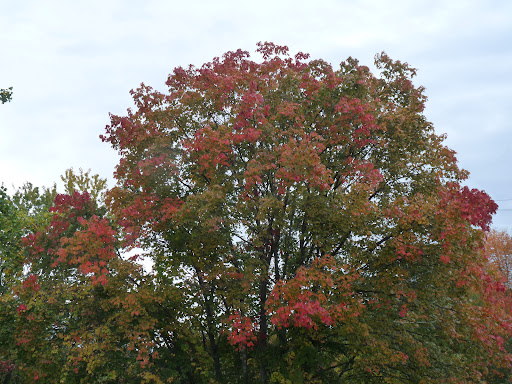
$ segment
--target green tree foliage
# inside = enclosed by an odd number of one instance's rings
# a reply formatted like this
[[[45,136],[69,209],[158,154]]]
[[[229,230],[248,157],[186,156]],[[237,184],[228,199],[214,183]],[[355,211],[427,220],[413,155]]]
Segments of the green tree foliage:
[[[81,167],[78,174],[71,168],[65,171],[65,174],[61,178],[64,184],[66,194],[73,195],[75,191],[82,192],[88,192],[93,200],[99,202],[103,202],[105,193],[107,188],[107,180],[102,178],[98,174],[91,175],[91,170],[83,171]]]
[[[11,196],[8,196],[5,187],[0,188],[0,259],[1,265],[0,280],[0,379],[2,383],[19,382],[20,375],[16,368],[18,359],[15,335],[17,312],[17,308],[20,302],[14,290],[17,285],[23,282],[23,268],[25,260],[22,238],[30,233],[34,233],[48,225],[51,215],[49,210],[56,195],[56,186],[50,189],[34,187],[31,183],[26,183]]]
[[[57,188],[55,184],[50,188],[34,186],[31,182],[27,182],[16,190],[10,199],[21,217],[24,234],[35,232],[48,225],[51,215],[49,211],[57,194]]]
[[[6,89],[0,89],[0,100],[2,103],[3,104],[12,100],[12,87],[10,87]]]
[[[21,259],[21,239],[23,235],[21,219],[20,215],[16,207],[12,202],[7,194],[6,189],[0,185],[0,294],[2,294],[8,289],[10,279],[19,272],[19,268],[22,264]]]
[[[16,301],[12,294],[11,289],[22,269],[23,261],[21,250],[21,239],[23,235],[20,216],[15,206],[10,200],[5,188],[1,185],[0,190],[0,325],[0,379],[7,383],[13,376],[15,355],[13,350],[10,346],[14,344],[14,335],[15,313]]]

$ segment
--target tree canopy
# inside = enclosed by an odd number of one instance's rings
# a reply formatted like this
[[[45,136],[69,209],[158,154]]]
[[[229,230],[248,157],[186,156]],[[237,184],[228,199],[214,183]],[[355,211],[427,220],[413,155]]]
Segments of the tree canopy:
[[[488,233],[484,249],[484,253],[489,259],[492,266],[494,266],[499,274],[503,279],[505,284],[509,289],[512,288],[512,236],[505,231],[500,231],[493,229]]]
[[[512,330],[509,296],[482,249],[496,205],[486,193],[462,185],[467,176],[424,115],[425,91],[412,83],[416,70],[381,53],[376,58],[377,75],[350,57],[337,70],[323,60],[311,60],[307,54],[289,55],[287,47],[262,42],[256,51],[262,58],[254,62],[246,51],[229,52],[200,67],[176,68],[168,79],[165,93],[143,84],[131,93],[136,107],[124,116],[113,115],[102,139],[119,152],[120,160],[115,172],[117,185],[105,194],[106,210],[98,203],[102,195],[82,191],[92,178],[68,175],[68,195],[56,195],[47,226],[27,234],[23,240],[25,273],[12,292],[16,346],[11,359],[24,377],[44,382],[217,383],[489,383],[509,374],[512,357],[505,346]],[[132,249],[154,263],[148,274],[138,264],[138,256],[121,256]]]

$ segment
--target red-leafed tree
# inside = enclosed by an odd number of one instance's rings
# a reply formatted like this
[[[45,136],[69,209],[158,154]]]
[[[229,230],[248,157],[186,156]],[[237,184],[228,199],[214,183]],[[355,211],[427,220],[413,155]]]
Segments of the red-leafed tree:
[[[377,76],[350,58],[336,70],[323,60],[311,60],[302,52],[290,58],[287,47],[259,43],[260,62],[252,61],[246,51],[230,52],[200,67],[176,68],[167,81],[168,91],[163,93],[144,85],[132,92],[136,108],[125,116],[112,116],[104,138],[122,156],[116,171],[117,185],[106,196],[114,225],[97,211],[86,193],[57,197],[50,226],[24,240],[30,272],[18,289],[17,334],[21,370],[33,380],[40,377],[49,382],[74,382],[88,376],[95,382],[266,383],[481,383],[509,373],[511,358],[504,345],[511,332],[510,308],[503,284],[495,278],[481,249],[496,205],[485,193],[460,186],[466,175],[423,114],[425,99],[422,88],[412,85],[415,70],[382,54],[376,57]],[[145,276],[136,265],[115,255],[119,242],[116,226],[120,226],[126,248],[142,247],[154,263],[153,274]]]
[[[81,382],[87,378],[87,382],[141,382],[145,376],[144,369],[151,358],[151,353],[153,322],[144,309],[145,302],[157,302],[140,287],[144,280],[138,265],[119,257],[116,249],[118,241],[116,232],[106,218],[99,218],[96,203],[87,193],[76,192],[72,195],[57,195],[53,206],[50,210],[53,214],[49,226],[22,239],[26,250],[25,267],[26,273],[21,284],[14,288],[14,293],[18,300],[15,328],[16,369],[25,382]]]
[[[492,300],[496,302],[496,307],[502,310],[506,309],[509,313],[512,309],[512,236],[505,231],[501,231],[493,229],[486,235],[485,245],[482,251],[485,257],[488,258],[487,274],[495,277],[495,279],[503,284],[505,288],[501,294],[491,293]],[[495,377],[493,383],[504,383],[503,377],[510,373],[510,370],[502,367],[497,367],[493,370]],[[512,351],[512,339],[510,335],[496,340],[496,342],[504,346],[507,351]],[[488,277],[486,283],[488,284],[490,280]],[[486,291],[484,294],[488,294]]]
[[[510,330],[510,318],[501,295],[503,288],[486,270],[486,257],[479,251],[496,205],[484,192],[460,186],[468,174],[458,168],[454,153],[445,146],[423,114],[425,99],[422,88],[413,86],[414,69],[383,54],[376,56],[377,76],[350,58],[336,70],[323,60],[310,60],[302,52],[290,58],[287,47],[259,43],[260,62],[252,61],[246,51],[229,52],[200,67],[176,68],[167,80],[168,91],[163,93],[144,85],[132,92],[136,108],[124,116],[112,116],[104,138],[122,155],[116,171],[117,186],[110,191],[108,201],[130,244],[145,248],[155,264],[155,276],[164,276],[185,294],[191,345],[203,344],[201,363],[188,377],[177,375],[184,382],[215,382],[406,383],[482,382],[497,368],[507,371],[511,358],[502,345]],[[167,334],[171,343],[177,335]]]
[[[158,354],[155,335],[158,329],[157,320],[165,318],[160,313],[170,316],[179,310],[178,300],[172,300],[173,289],[160,290],[153,281],[148,281],[140,265],[132,259],[122,258],[119,253],[119,234],[105,215],[106,211],[88,192],[78,192],[77,189],[90,189],[98,199],[106,183],[96,175],[91,178],[88,172],[77,175],[69,169],[63,179],[69,195],[56,195],[47,220],[40,220],[37,226],[29,225],[24,230],[28,233],[23,240],[24,252],[24,274],[18,277],[19,284],[12,286],[9,308],[11,336],[9,345],[2,345],[10,357],[1,368],[7,373],[0,377],[5,383],[18,382],[68,383],[85,382],[136,383],[161,381],[152,379],[156,372],[161,372],[162,364],[156,365]],[[33,214],[31,207],[31,196],[39,195],[35,192],[12,198],[29,214]],[[176,331],[177,327],[171,323],[167,328]],[[7,328],[7,324],[1,326],[2,332]]]

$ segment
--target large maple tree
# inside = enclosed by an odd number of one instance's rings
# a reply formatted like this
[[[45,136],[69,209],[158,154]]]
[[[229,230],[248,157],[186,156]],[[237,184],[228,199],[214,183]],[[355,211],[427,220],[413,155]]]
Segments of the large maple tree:
[[[120,160],[115,175],[118,184],[106,194],[108,213],[98,208],[89,194],[69,189],[70,194],[56,196],[50,224],[24,239],[27,274],[15,290],[18,364],[26,377],[51,382],[306,383],[482,383],[510,373],[511,357],[504,345],[511,333],[510,305],[504,286],[495,275],[482,248],[496,205],[484,192],[462,186],[468,173],[458,168],[456,159],[424,115],[425,91],[411,82],[416,70],[383,54],[376,56],[377,75],[350,57],[336,70],[323,60],[312,60],[303,52],[291,57],[286,47],[266,43],[258,45],[259,61],[253,61],[246,51],[229,52],[200,67],[178,68],[168,77],[166,93],[144,85],[132,92],[136,107],[124,116],[112,116],[103,139],[119,152]],[[141,249],[153,263],[153,271],[146,275],[134,261],[120,255],[119,249]]]
[[[412,85],[415,70],[383,53],[376,57],[377,76],[350,57],[336,70],[323,60],[311,60],[302,52],[291,58],[286,47],[265,43],[258,46],[261,62],[252,61],[246,51],[229,52],[200,67],[176,68],[167,80],[168,92],[159,92],[145,85],[132,92],[136,108],[124,116],[113,116],[103,139],[119,151],[121,159],[116,171],[117,186],[109,192],[110,207],[124,229],[126,242],[145,248],[155,264],[155,274],[169,279],[184,292],[191,312],[175,322],[186,322],[193,333],[201,339],[210,361],[208,369],[218,382],[406,382],[478,382],[486,377],[490,363],[506,366],[511,362],[501,343],[510,328],[508,313],[492,298],[504,288],[485,273],[485,257],[478,251],[497,205],[483,192],[460,186],[468,174],[458,168],[454,152],[447,148],[423,114],[426,99],[423,88]]]

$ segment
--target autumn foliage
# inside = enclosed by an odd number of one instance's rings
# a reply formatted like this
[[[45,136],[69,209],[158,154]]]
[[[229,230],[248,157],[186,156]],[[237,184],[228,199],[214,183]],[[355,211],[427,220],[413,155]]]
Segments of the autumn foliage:
[[[512,236],[504,231],[493,230],[488,233],[485,245],[484,254],[488,257],[490,262],[508,289],[512,288]]]
[[[176,68],[167,81],[167,92],[160,92],[143,84],[131,93],[136,106],[124,116],[113,115],[102,139],[111,144],[121,157],[115,173],[117,185],[106,194],[108,213],[102,212],[87,193],[56,196],[51,222],[45,230],[29,234],[24,241],[28,273],[14,291],[18,301],[16,318],[19,367],[27,377],[44,382],[267,383],[479,383],[507,379],[512,358],[506,347],[512,328],[509,295],[482,249],[496,205],[485,192],[461,186],[468,174],[458,168],[456,158],[423,115],[426,96],[411,82],[416,70],[383,54],[376,56],[377,76],[350,57],[336,70],[323,60],[311,60],[303,52],[291,57],[286,47],[266,43],[258,45],[259,61],[252,61],[246,51],[229,52],[200,67]],[[153,263],[153,271],[145,274],[134,259],[121,258],[121,251],[141,249]]]

